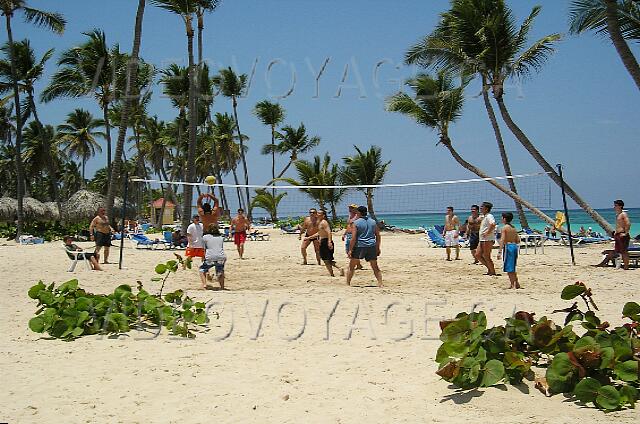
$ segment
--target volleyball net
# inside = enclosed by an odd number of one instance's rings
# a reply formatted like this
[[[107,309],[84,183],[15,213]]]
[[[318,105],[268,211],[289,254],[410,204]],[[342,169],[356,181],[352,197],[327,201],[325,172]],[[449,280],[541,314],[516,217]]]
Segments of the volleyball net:
[[[162,188],[166,192],[169,185],[173,188],[172,192],[178,197],[186,184],[194,187],[191,215],[196,212],[196,198],[203,193],[213,194],[220,201],[220,207],[228,214],[234,215],[238,207],[250,211],[254,220],[265,220],[295,218],[306,215],[310,208],[322,208],[328,211],[328,216],[345,217],[349,204],[364,205],[373,205],[375,214],[379,217],[408,214],[425,214],[444,211],[446,207],[451,206],[456,210],[468,211],[471,205],[487,201],[493,203],[495,210],[511,211],[515,209],[514,199],[501,191],[487,180],[492,180],[509,190],[509,179],[513,180],[521,197],[539,209],[551,209],[552,191],[550,181],[545,173],[532,173],[519,175],[439,181],[356,186],[352,185],[325,186],[321,185],[251,185],[192,183],[136,178],[130,179],[133,183],[146,184],[153,188]],[[250,199],[247,203],[247,189]],[[369,194],[371,202],[366,201]]]

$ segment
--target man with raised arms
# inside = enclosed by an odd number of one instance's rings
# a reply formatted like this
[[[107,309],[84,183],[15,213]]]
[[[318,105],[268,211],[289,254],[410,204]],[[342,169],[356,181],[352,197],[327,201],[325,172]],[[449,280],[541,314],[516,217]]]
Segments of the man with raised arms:
[[[316,239],[311,239],[308,237],[315,235],[318,231],[318,227],[319,223],[317,215],[317,211],[314,207],[309,210],[309,216],[305,218],[303,222],[300,226],[300,231],[299,240],[301,240],[304,232],[304,239],[301,246],[301,251],[303,259],[303,265],[307,265],[307,248],[312,242],[314,247],[317,263],[319,266],[321,263],[321,258],[319,252],[319,241]]]
[[[211,194],[207,193],[203,193],[198,197],[197,202],[198,214],[200,217],[200,222],[204,228],[208,228],[212,225],[217,225],[220,214],[219,202],[217,198]],[[203,204],[203,199],[207,198],[213,200],[214,205],[212,209],[210,202],[209,202]]]

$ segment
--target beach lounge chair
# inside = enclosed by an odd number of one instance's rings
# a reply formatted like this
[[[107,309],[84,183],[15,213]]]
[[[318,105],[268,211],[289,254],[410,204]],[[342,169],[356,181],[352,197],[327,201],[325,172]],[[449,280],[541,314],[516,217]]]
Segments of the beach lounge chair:
[[[282,234],[300,234],[300,229],[296,227],[288,226],[281,226],[280,229]]]
[[[67,272],[74,272],[75,269],[79,260],[83,261],[87,270],[91,270],[91,265],[84,255],[85,251],[70,251],[64,245],[60,248],[65,251],[66,255],[71,259],[71,265]]]
[[[266,233],[262,233],[256,230],[249,234],[248,233],[248,238],[253,241],[269,241],[270,239],[270,235]]]
[[[156,249],[160,246],[166,249],[166,242],[163,240],[152,240],[145,235],[137,234],[133,234],[131,237],[131,241],[134,243],[136,248],[146,247],[148,249]]]
[[[445,247],[445,241],[442,235],[439,233],[434,229],[428,229],[426,232],[428,238],[427,240],[428,242],[431,247]]]

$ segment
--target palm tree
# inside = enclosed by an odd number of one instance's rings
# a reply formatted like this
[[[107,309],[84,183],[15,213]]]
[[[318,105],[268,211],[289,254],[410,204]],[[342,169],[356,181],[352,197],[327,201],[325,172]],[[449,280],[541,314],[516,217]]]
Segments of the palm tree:
[[[473,49],[477,46],[468,46],[462,47],[455,44],[460,40],[456,37],[457,25],[457,17],[462,12],[455,9],[447,13],[442,13],[442,18],[435,30],[423,40],[410,48],[405,55],[405,63],[410,64],[417,64],[427,68],[442,65],[448,69],[452,69],[470,76],[477,74],[481,76],[483,101],[494,133],[506,177],[511,177],[513,174],[504,143],[502,132],[498,123],[494,109],[489,97],[490,87],[487,83],[487,69],[482,65],[482,57],[485,53],[485,49]],[[522,228],[529,228],[529,224],[521,204],[515,201],[516,210]],[[509,178],[508,183],[511,191],[517,194],[517,187],[513,178]],[[472,57],[468,55],[476,55]]]
[[[19,88],[21,92],[27,96],[26,102],[23,106],[22,122],[24,123],[33,115],[34,119],[41,125],[35,104],[34,85],[42,76],[44,72],[44,67],[46,63],[53,55],[54,49],[48,50],[38,61],[29,41],[25,39],[19,42],[15,42],[13,55],[16,60],[16,68]],[[0,50],[6,57],[6,59],[0,59],[0,95],[10,92],[13,88],[9,44],[7,43],[0,48]],[[13,96],[11,94],[6,100]]]
[[[122,170],[122,162],[130,109],[133,102],[132,97],[138,96],[135,90],[137,82],[138,63],[142,32],[142,26],[146,4],[146,0],[139,0],[136,15],[132,51],[128,62],[126,74],[126,83],[124,97],[124,105],[122,112],[118,134],[118,139],[116,144],[115,155],[110,176],[106,204],[106,211],[108,216],[114,219],[113,208],[118,183],[118,179]]]
[[[247,75],[243,74],[239,76],[230,68],[220,70],[219,74],[213,77],[213,82],[223,96],[231,99],[237,134],[240,145],[241,158],[244,174],[244,184],[249,185],[249,177],[244,144],[242,134],[240,129],[237,110],[238,100],[246,88],[247,84]],[[249,188],[245,187],[246,205],[250,205],[250,197]]]
[[[41,94],[41,100],[46,103],[62,97],[79,98],[92,93],[102,111],[105,127],[107,158],[106,162],[107,170],[111,170],[112,157],[111,121],[109,115],[109,109],[115,100],[116,82],[115,76],[120,65],[119,61],[120,55],[117,45],[112,48],[108,46],[105,32],[99,29],[94,29],[93,31],[82,33],[88,39],[81,44],[64,51],[58,61],[59,70],[52,76],[51,81]]]
[[[281,193],[277,195],[272,194],[263,189],[256,190],[256,194],[252,200],[251,208],[258,208],[262,209],[266,211],[270,214],[271,220],[274,223],[278,221],[277,214],[277,210],[278,206],[281,201],[287,194],[286,192]]]
[[[295,161],[294,165],[297,171],[298,179],[287,178],[282,179],[290,184],[298,186],[324,186],[321,188],[301,188],[301,191],[305,193],[317,202],[320,209],[326,209],[327,203],[331,207],[333,220],[337,219],[336,206],[346,193],[346,189],[332,188],[327,188],[327,186],[336,186],[342,174],[342,170],[338,164],[332,164],[330,155],[326,152],[323,157],[316,155],[312,162],[304,160],[299,160]]]
[[[202,66],[203,60],[203,41],[204,21],[204,17],[205,13],[215,11],[222,1],[223,0],[207,0],[205,1],[200,1],[197,7],[196,12],[198,33],[197,37],[198,43],[198,64]]]
[[[213,127],[213,144],[216,148],[219,165],[219,169],[221,174],[217,176],[218,181],[222,182],[222,173],[232,173],[236,185],[240,185],[237,173],[237,166],[241,159],[243,150],[247,148],[240,144],[240,139],[235,133],[236,124],[234,119],[226,113],[217,113],[214,118]],[[238,202],[240,207],[248,210],[250,205],[244,203],[240,188],[237,188]],[[248,140],[248,136],[242,135],[243,140]]]
[[[289,154],[289,161],[279,174],[268,184],[273,184],[276,180],[282,178],[293,163],[298,160],[298,156],[307,152],[318,146],[321,140],[318,136],[311,137],[307,134],[305,125],[302,122],[297,129],[290,126],[283,127],[280,132],[275,133],[275,138],[281,141],[274,147],[275,152],[282,154]],[[269,148],[263,148],[263,152],[269,152],[272,147],[268,144]]]
[[[193,23],[194,15],[199,7],[206,3],[202,0],[151,0],[155,5],[179,16],[182,20],[185,26],[187,41],[189,80],[189,140],[186,171],[186,182],[194,182],[196,171],[195,162],[196,158],[197,138],[197,84],[196,69],[193,48],[193,42],[194,34]],[[190,213],[193,199],[193,187],[190,185],[185,185],[184,191],[182,225],[185,232],[190,220]]]
[[[364,152],[355,145],[356,155],[349,157],[344,157],[343,160],[345,165],[343,173],[343,180],[346,185],[362,186],[369,185],[381,185],[391,162],[383,162],[382,157],[382,151],[380,147],[374,146]],[[368,211],[374,220],[377,220],[374,209],[373,200],[375,188],[369,187],[358,187],[357,190],[362,191],[366,197]]]
[[[640,38],[640,2],[629,0],[573,0],[570,7],[570,33],[579,34],[591,30],[609,36],[621,60],[637,86],[640,90],[640,66],[626,40],[638,42]]]
[[[37,126],[43,127],[38,115],[35,99],[35,84],[42,76],[44,72],[44,66],[53,54],[54,50],[50,49],[38,61],[28,39],[13,44],[13,54],[16,59],[16,67],[18,78],[20,91],[26,94],[26,104],[22,106],[23,112],[21,120],[24,124],[32,115]],[[6,55],[7,59],[0,60],[0,95],[12,90],[9,44],[5,44],[0,50]],[[50,178],[50,182],[51,194],[57,205],[59,210],[61,206],[56,179],[56,165],[54,159],[55,155],[48,158],[47,162],[43,162],[47,167]],[[53,143],[54,138],[43,138]]]
[[[63,33],[66,23],[62,15],[56,13],[48,12],[32,8],[28,6],[27,0],[0,0],[0,10],[5,17],[8,45],[14,45],[14,40],[12,26],[12,19],[16,13],[21,12],[24,16],[24,20],[35,25],[35,26],[45,28],[59,34]],[[18,203],[17,212],[17,217],[16,240],[22,235],[22,230],[24,218],[23,204],[24,192],[24,171],[22,161],[22,131],[23,123],[21,113],[20,89],[19,89],[16,59],[13,54],[14,50],[12,47],[10,50],[11,73],[14,93],[14,106],[16,111],[15,152],[15,160],[17,184],[17,199]]]
[[[439,133],[439,144],[445,146],[455,160],[463,167],[481,178],[485,178],[493,186],[530,210],[536,215],[551,225],[555,225],[554,221],[533,205],[512,191],[507,189],[488,176],[485,172],[468,162],[457,152],[449,135],[449,126],[461,116],[464,103],[463,91],[469,80],[464,80],[460,87],[454,87],[452,74],[441,70],[436,79],[426,74],[420,74],[415,78],[407,80],[406,84],[415,94],[415,99],[404,93],[398,93],[389,98],[387,102],[387,110],[404,114],[415,120],[419,124],[435,130]]]
[[[75,193],[84,185],[79,165],[75,161],[67,160],[61,164],[58,175],[59,180],[61,185],[60,192],[61,197],[67,199],[71,197]]]
[[[262,152],[263,154],[267,154],[271,153],[272,159],[272,180],[276,180],[275,169],[275,162],[276,146],[275,142],[276,134],[276,127],[284,121],[285,117],[285,110],[281,105],[264,100],[256,104],[254,109],[254,113],[264,125],[268,125],[271,130],[271,145],[264,145]],[[275,196],[275,189],[272,191],[272,195]]]
[[[81,109],[76,109],[68,115],[65,123],[58,126],[59,139],[64,151],[70,156],[81,159],[82,163],[82,180],[85,181],[85,170],[86,162],[97,152],[101,152],[102,148],[95,139],[97,137],[106,137],[105,133],[97,130],[105,125],[101,119],[95,119],[88,110]]]
[[[46,171],[48,175],[50,187],[50,195],[52,199],[58,203],[60,209],[59,190],[57,180],[57,170],[61,161],[57,143],[57,135],[53,126],[49,125],[44,126],[36,121],[32,121],[25,129],[24,134],[24,142],[23,159],[25,166],[42,175],[42,171]]]
[[[425,56],[436,67],[448,70],[463,71],[472,66],[483,71],[491,88],[504,122],[516,138],[558,186],[564,184],[557,172],[541,154],[519,126],[514,122],[504,101],[504,85],[509,78],[523,79],[540,70],[554,50],[554,45],[560,38],[560,34],[551,34],[543,37],[527,47],[529,33],[533,23],[541,9],[535,6],[520,27],[516,23],[512,13],[503,0],[452,0],[451,9],[445,13],[443,19],[447,21],[447,38],[449,43],[433,50],[425,52]],[[565,191],[584,211],[608,233],[613,231],[610,225],[586,202],[564,181]]]

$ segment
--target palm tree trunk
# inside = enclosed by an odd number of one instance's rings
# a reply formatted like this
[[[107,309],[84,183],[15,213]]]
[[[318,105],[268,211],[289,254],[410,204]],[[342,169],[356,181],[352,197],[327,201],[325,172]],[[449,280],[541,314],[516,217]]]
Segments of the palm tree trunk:
[[[132,51],[127,70],[124,104],[122,111],[114,160],[112,164],[112,171],[109,179],[109,183],[106,206],[108,216],[113,220],[113,205],[118,182],[118,177],[121,171],[122,165],[122,157],[125,143],[130,111],[133,102],[131,98],[137,78],[139,52],[140,50],[144,12],[146,4],[146,0],[139,0],[137,10]]]
[[[332,221],[333,219],[334,223],[336,222],[338,218],[336,209],[336,205],[335,202],[331,201],[330,203],[332,216]]]
[[[245,185],[249,185],[249,178],[247,165],[246,158],[244,150],[244,145],[238,119],[237,108],[237,101],[235,97],[232,97],[232,101],[234,117],[236,124],[236,129],[238,133],[240,148],[241,157],[243,168]],[[247,208],[250,204],[250,197],[249,188],[245,187],[246,198],[246,202]],[[249,219],[251,218],[250,211],[248,211],[249,215]]]
[[[512,172],[500,128],[492,105],[490,101],[488,91],[490,87],[486,83],[486,77],[482,75],[482,80],[483,86],[482,93],[485,106],[494,131],[495,136],[498,146],[503,166],[506,176],[510,177],[512,176]],[[522,229],[529,228],[528,221],[524,212],[522,205],[516,201],[515,206]],[[518,195],[515,182],[512,178],[508,178],[508,183],[511,191]]]
[[[186,182],[195,182],[196,168],[195,164],[197,143],[197,113],[196,109],[197,105],[196,92],[196,73],[193,48],[193,36],[194,38],[192,23],[189,15],[186,21],[186,27],[189,70],[189,106],[188,115],[189,127],[188,134],[189,138],[188,147],[186,173]],[[190,221],[190,217],[193,199],[193,186],[185,185],[183,192],[183,207],[184,213],[182,219],[182,229],[185,234]]]
[[[165,212],[167,199],[165,193],[165,189],[163,184],[160,184],[161,186],[162,197],[163,199],[161,206],[159,219],[156,223],[156,229],[161,230],[163,225],[163,221],[164,213]],[[155,208],[153,211],[154,215],[155,213]]]
[[[12,14],[5,14],[10,57],[10,64],[16,113],[16,127],[15,160],[17,183],[17,217],[16,242],[22,234],[24,219],[24,214],[23,201],[25,188],[24,183],[24,171],[21,152],[22,138],[22,121],[20,107],[19,85],[18,86],[16,65],[14,51],[14,44],[11,23]]]
[[[501,92],[496,97],[502,117],[509,128],[518,140],[558,186],[561,186],[562,182],[559,176],[554,169],[546,160],[535,147],[524,133],[512,119],[506,107]],[[576,193],[565,180],[564,184],[566,193],[596,222],[609,234],[613,233],[613,229],[606,220]]]
[[[275,125],[271,125],[271,143],[272,165],[272,178],[273,184],[275,187],[275,178],[276,180],[275,173]],[[272,196],[275,197],[275,189],[272,189]]]
[[[236,187],[237,195],[238,195],[239,207],[240,208],[247,209],[243,207],[243,202],[240,188],[238,187]],[[239,185],[239,182],[235,166],[232,170],[232,172],[236,186]]]
[[[111,128],[108,111],[109,104],[107,103],[102,108],[103,112],[103,116],[105,131],[105,138],[107,146],[107,175],[109,179],[111,174],[112,166],[112,145],[111,132]]]
[[[505,194],[528,209],[541,219],[551,225],[555,225],[555,221],[533,205],[518,195],[507,189],[492,179],[486,181]],[[440,141],[449,151],[455,160],[463,167],[481,178],[490,178],[486,173],[468,162],[461,157],[452,145],[451,140],[446,137],[442,137]]]
[[[615,0],[605,0],[607,23],[607,30],[614,46],[624,65],[639,89],[640,89],[640,66],[623,36],[620,27],[618,9],[618,2]]]
[[[83,157],[82,160],[82,185],[83,189],[86,185],[85,174],[85,172],[86,158]]]

